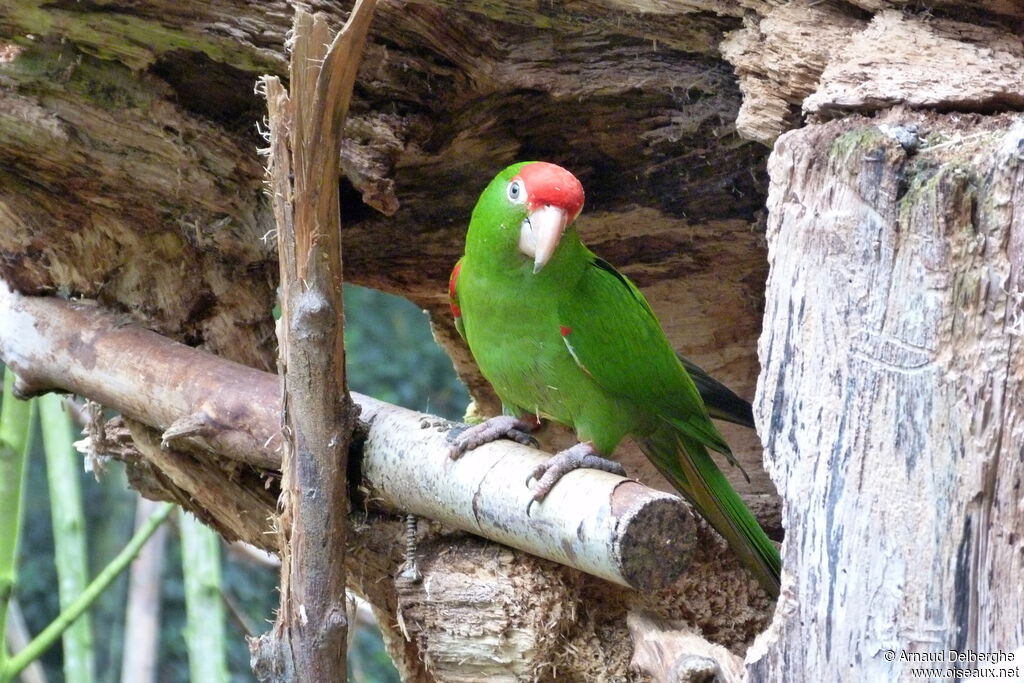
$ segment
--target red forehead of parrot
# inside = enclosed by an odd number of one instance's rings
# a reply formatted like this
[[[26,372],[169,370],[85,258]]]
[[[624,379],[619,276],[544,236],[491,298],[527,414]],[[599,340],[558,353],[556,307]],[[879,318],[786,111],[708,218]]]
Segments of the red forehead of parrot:
[[[544,162],[535,162],[522,167],[513,181],[517,179],[521,180],[526,189],[528,209],[532,211],[547,205],[555,206],[565,210],[570,223],[577,217],[584,204],[584,192],[582,184],[571,172],[555,164]]]

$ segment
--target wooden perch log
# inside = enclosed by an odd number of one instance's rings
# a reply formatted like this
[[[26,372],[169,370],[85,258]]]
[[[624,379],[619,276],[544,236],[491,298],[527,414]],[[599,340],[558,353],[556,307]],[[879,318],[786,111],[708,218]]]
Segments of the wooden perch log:
[[[454,462],[447,457],[447,421],[352,393],[368,429],[362,457],[363,478],[371,502],[425,516],[629,587],[646,588],[668,585],[684,571],[695,541],[695,524],[688,506],[680,499],[611,474],[589,470],[573,472],[527,517],[527,476],[546,455],[505,440],[485,446]],[[206,397],[202,408],[224,425],[228,439],[214,431],[180,440],[194,449],[221,454],[220,447],[230,447],[234,458],[260,466],[281,467],[277,441],[280,402],[278,378],[178,343],[132,325],[92,304],[16,294],[0,281],[0,357],[22,377],[31,378],[21,386],[34,392],[58,389],[86,396],[160,431],[184,419],[195,407],[180,396]],[[237,450],[238,443],[251,444],[251,454]],[[266,546],[247,534],[244,539]]]
[[[364,448],[363,475],[372,495],[413,514],[425,516],[578,569],[625,586],[652,588],[666,586],[685,569],[695,542],[696,525],[688,507],[676,496],[655,491],[634,481],[603,472],[582,469],[571,474],[526,516],[533,492],[526,485],[532,471],[548,458],[535,450],[499,442],[483,446],[454,462],[447,456],[449,423],[443,420],[432,421],[413,411],[397,410],[368,398],[371,426],[379,438],[368,440]]]
[[[23,399],[57,389],[74,392],[162,430],[164,442],[187,444],[265,469],[281,469],[278,382],[259,381],[266,374],[239,364],[225,364],[224,359],[170,341],[150,331],[129,324],[91,302],[71,302],[55,298],[23,297],[10,291],[6,283],[0,282],[0,313],[4,362],[19,372],[14,392]]]

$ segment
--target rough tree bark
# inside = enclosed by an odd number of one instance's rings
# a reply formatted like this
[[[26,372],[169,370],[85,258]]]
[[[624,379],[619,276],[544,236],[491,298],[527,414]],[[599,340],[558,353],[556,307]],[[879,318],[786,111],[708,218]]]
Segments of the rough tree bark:
[[[263,79],[269,114],[269,182],[276,223],[280,274],[279,364],[282,384],[281,417],[283,443],[280,509],[281,602],[274,628],[252,645],[254,670],[261,681],[326,681],[347,678],[346,657],[348,627],[345,561],[349,503],[347,477],[348,447],[356,424],[355,409],[346,384],[340,203],[338,184],[342,133],[366,36],[376,0],[357,0],[347,23],[333,38],[326,17],[297,10],[292,31],[289,92],[275,75]]]
[[[869,680],[911,679],[916,656],[950,667],[949,650],[1024,655],[1024,608],[1020,588],[1024,583],[1024,514],[1020,492],[1024,461],[1024,117],[952,117],[896,112],[872,123],[858,118],[784,134],[771,159],[768,308],[760,348],[764,364],[757,405],[775,478],[785,499],[787,582],[773,627],[752,656],[754,678],[777,681],[798,670],[806,680],[822,680],[848,666],[850,678]]]
[[[765,370],[757,400],[766,457],[787,506],[784,590],[773,625],[748,655],[750,680],[910,678],[909,669],[884,663],[884,648],[922,650],[941,644],[986,649],[1020,644],[1019,595],[1000,592],[1000,581],[1021,585],[1019,493],[1020,395],[1019,323],[1020,195],[997,187],[1019,185],[1011,121],[994,113],[1024,106],[1024,8],[1008,0],[939,0],[926,5],[898,0],[678,0],[584,0],[572,3],[382,0],[346,127],[341,183],[347,279],[404,295],[429,310],[438,336],[484,413],[497,407],[446,318],[444,289],[475,195],[495,170],[516,159],[543,156],[580,174],[589,196],[580,227],[595,250],[639,282],[679,348],[749,397],[756,381],[768,262],[764,227],[774,246],[761,353]],[[258,74],[285,72],[284,39],[292,12],[290,3],[123,1],[79,3],[16,0],[0,5],[0,276],[20,291],[90,297],[168,336],[261,369],[273,369],[274,250],[260,238],[273,227],[252,131],[263,107],[250,90]],[[381,590],[398,562],[399,523],[379,518],[354,532],[352,553],[366,552],[369,580],[352,578],[378,608],[398,663],[410,680],[454,680],[466,675],[573,680],[644,678],[627,667],[633,651],[624,615],[632,609],[639,667],[657,677],[681,671],[714,649],[685,647],[694,630],[741,655],[763,621],[739,584],[699,578],[651,596],[630,595],[525,556],[421,527],[425,567],[448,589],[434,594]],[[150,449],[137,482],[174,499],[218,502],[210,491],[230,491],[254,510],[268,503],[258,467],[226,458],[201,464],[134,426],[141,447]],[[755,434],[727,432],[752,480],[733,482],[780,539],[779,503]],[[628,448],[621,454],[630,472],[657,484],[656,474]],[[784,131],[803,126],[779,142],[768,200],[767,149]],[[293,3],[344,19],[334,2]],[[909,557],[911,518],[923,553]],[[879,120],[827,121],[880,111]],[[500,608],[473,622],[494,598]],[[182,397],[195,410],[202,397]]]
[[[717,55],[716,43],[724,31],[740,27],[737,9],[722,17],[684,5],[677,11],[633,12],[589,2],[570,9],[531,3],[413,3],[390,0],[380,4],[360,71],[342,148],[345,279],[408,297],[431,313],[440,340],[453,351],[459,372],[486,413],[498,408],[450,323],[444,284],[461,250],[466,222],[480,189],[496,170],[523,157],[541,157],[567,164],[584,180],[589,200],[581,222],[590,245],[642,285],[679,348],[749,398],[753,393],[765,263],[759,213],[763,206],[766,148],[738,138],[732,125],[740,100],[730,65]],[[21,292],[67,291],[124,309],[152,329],[261,369],[274,369],[272,302],[277,270],[272,242],[263,239],[273,228],[272,212],[264,195],[255,129],[265,110],[252,85],[262,73],[286,74],[285,39],[293,11],[287,2],[145,2],[39,6],[37,0],[0,5],[0,35],[10,40],[0,88],[0,208],[5,222],[0,273]],[[747,430],[727,428],[726,435],[752,480],[730,471],[734,482],[777,528],[777,500],[762,467],[758,438]],[[660,477],[637,450],[622,454],[630,472],[655,483]],[[337,2],[294,3],[342,19]]]

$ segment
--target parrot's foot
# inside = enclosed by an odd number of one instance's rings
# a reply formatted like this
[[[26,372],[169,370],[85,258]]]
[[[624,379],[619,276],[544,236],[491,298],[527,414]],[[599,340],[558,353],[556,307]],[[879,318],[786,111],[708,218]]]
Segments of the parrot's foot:
[[[577,444],[554,455],[549,460],[536,467],[527,481],[527,485],[531,479],[537,479],[536,483],[533,487],[533,495],[530,505],[534,502],[540,502],[546,497],[554,485],[565,475],[574,470],[583,468],[600,470],[623,476],[627,475],[621,464],[603,457],[595,450],[592,444],[585,442]]]
[[[449,457],[454,460],[459,458],[466,452],[488,443],[504,438],[512,440],[524,445],[538,447],[537,441],[528,433],[537,429],[539,422],[532,423],[512,416],[498,416],[490,418],[484,422],[467,428],[452,439],[452,443],[449,449]]]

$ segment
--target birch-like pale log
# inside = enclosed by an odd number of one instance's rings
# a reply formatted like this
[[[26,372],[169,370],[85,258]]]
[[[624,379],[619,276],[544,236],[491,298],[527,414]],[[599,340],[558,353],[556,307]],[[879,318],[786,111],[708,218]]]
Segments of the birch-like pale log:
[[[1024,466],[1024,118],[892,113],[879,122],[856,119],[810,127],[781,136],[771,157],[768,232],[771,268],[760,351],[763,367],[755,408],[772,475],[784,499],[785,542],[782,593],[772,626],[747,653],[751,681],[912,681],[915,666],[978,668],[977,653],[1006,658],[1024,642],[1024,512],[1020,489]],[[976,655],[974,660],[951,662],[950,650]],[[1021,664],[1004,659],[997,667]]]
[[[533,505],[528,517],[526,512],[533,495],[526,482],[535,468],[549,457],[538,451],[501,442],[485,445],[453,462],[448,455],[449,422],[404,410],[396,410],[371,398],[360,404],[379,438],[368,440],[364,448],[363,475],[372,497],[379,497],[398,508],[454,526],[626,586],[649,588],[665,586],[685,568],[696,530],[690,511],[678,498],[612,474],[582,469],[565,476],[542,503]]]
[[[626,586],[649,588],[667,585],[685,570],[693,547],[696,525],[688,506],[681,499],[607,473],[587,469],[568,474],[527,517],[527,476],[546,454],[505,440],[488,445],[453,461],[447,457],[447,432],[453,425],[438,418],[351,393],[369,429],[362,454],[363,483],[372,502],[438,520],[462,529]],[[46,297],[28,297],[12,292],[0,281],[0,357],[24,379],[22,390],[40,391],[58,389],[84,395],[160,431],[182,422],[195,404],[181,397],[202,397],[202,411],[225,425],[225,436],[212,429],[179,440],[197,452],[225,453],[221,448],[230,449],[235,458],[279,468],[276,437],[280,402],[278,378],[178,343],[132,325],[94,305]],[[259,452],[247,453],[238,444],[249,444]]]

